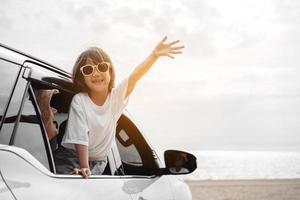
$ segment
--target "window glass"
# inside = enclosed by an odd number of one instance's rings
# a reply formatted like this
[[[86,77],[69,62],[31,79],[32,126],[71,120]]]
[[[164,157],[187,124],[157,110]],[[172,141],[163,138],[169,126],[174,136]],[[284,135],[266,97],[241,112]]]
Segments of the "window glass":
[[[0,72],[1,76],[0,83],[0,115],[2,116],[8,100],[12,90],[17,77],[18,73],[20,69],[20,66],[11,63],[0,59]]]
[[[126,163],[138,166],[142,166],[143,164],[141,157],[137,149],[134,144],[131,144],[127,146],[122,145],[118,139],[117,141],[117,145],[120,153],[121,159],[122,157],[122,162],[126,162]],[[128,136],[126,132],[122,129],[119,133],[119,134],[122,139],[126,139],[123,141],[128,141],[129,136]]]
[[[121,129],[117,134],[120,136],[116,138],[117,149],[118,147],[120,158],[121,156],[122,167],[119,166],[118,169],[123,171],[119,174],[130,175],[148,175],[149,173],[147,169],[147,166],[144,165],[142,158],[135,144],[131,142],[129,135],[127,134],[125,130]]]
[[[158,163],[152,150],[144,138],[142,134],[131,120],[124,115],[122,115],[118,121],[116,133],[116,142],[119,153],[117,154],[121,157],[122,169],[124,169],[124,175],[134,175],[151,176],[158,173],[159,167]]]
[[[37,115],[36,111],[33,105],[32,99],[28,93],[26,93],[25,101],[24,104],[20,120],[14,140],[14,145],[25,149],[28,151],[38,160],[46,167],[49,169],[49,164],[48,160],[42,131],[41,122]]]
[[[9,144],[10,139],[17,117],[18,112],[20,108],[22,98],[26,89],[27,82],[24,78],[19,78],[17,81],[13,94],[11,98],[10,103],[5,116],[5,120],[4,118],[0,134],[0,144]],[[13,85],[15,80],[14,80],[16,75],[12,75],[16,73],[17,73],[18,66],[16,65],[11,64],[10,66],[5,66],[10,68],[12,69],[0,71],[5,74],[3,77],[4,80],[8,77],[10,76],[12,78],[5,81],[9,83]],[[0,112],[2,112],[3,114],[6,104],[7,103],[3,103],[3,102],[8,100],[9,96],[7,95],[11,92],[7,92],[7,90],[2,87],[6,85],[8,89],[9,88],[9,84],[5,83],[1,83],[0,86],[0,93],[1,91],[0,98],[1,104],[0,108]],[[16,69],[10,72],[12,74],[6,73],[11,70]],[[0,70],[1,70],[3,66],[4,65],[0,66]],[[20,72],[23,73],[24,69],[25,68]],[[1,59],[0,62],[1,64]],[[10,88],[9,91],[11,90]]]

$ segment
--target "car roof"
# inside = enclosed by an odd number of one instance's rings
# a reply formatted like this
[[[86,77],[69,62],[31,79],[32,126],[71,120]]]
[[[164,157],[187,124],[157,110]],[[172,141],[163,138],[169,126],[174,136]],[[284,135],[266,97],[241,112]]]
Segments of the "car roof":
[[[16,64],[21,65],[25,62],[31,62],[36,64],[43,68],[44,68],[68,77],[71,77],[70,73],[62,69],[47,62],[28,54],[20,51],[18,50],[1,43],[0,44],[0,59],[6,60],[10,62],[12,62]]]

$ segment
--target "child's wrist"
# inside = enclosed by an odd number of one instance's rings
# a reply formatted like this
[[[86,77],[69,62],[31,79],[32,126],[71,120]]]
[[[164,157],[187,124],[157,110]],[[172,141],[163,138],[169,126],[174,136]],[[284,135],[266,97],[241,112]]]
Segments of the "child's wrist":
[[[152,51],[150,56],[156,59],[160,58],[159,57],[155,51],[154,49],[153,51]]]
[[[89,164],[87,163],[83,163],[85,164],[80,164],[80,168],[89,168]]]

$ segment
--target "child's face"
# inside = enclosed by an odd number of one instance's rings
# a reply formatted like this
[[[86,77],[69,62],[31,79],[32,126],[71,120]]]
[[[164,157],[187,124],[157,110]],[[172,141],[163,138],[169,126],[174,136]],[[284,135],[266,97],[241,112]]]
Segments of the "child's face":
[[[89,90],[89,92],[96,93],[103,92],[107,90],[110,82],[110,76],[109,69],[104,72],[99,72],[96,68],[92,74],[88,76],[84,76],[84,80]],[[86,64],[96,65],[99,63],[95,63],[90,59],[88,59]]]

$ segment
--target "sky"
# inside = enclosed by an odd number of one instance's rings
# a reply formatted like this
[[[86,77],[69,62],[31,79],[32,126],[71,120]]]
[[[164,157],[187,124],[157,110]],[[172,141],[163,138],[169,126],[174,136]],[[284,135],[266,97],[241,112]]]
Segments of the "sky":
[[[182,0],[164,1],[116,0],[90,1],[76,0],[46,1],[30,0],[26,1],[14,0],[1,0],[0,15],[0,42],[33,55],[70,72],[77,56],[89,46],[98,46],[105,50],[111,57],[117,72],[117,81],[121,81],[150,53],[157,43],[166,35],[170,41],[179,39],[185,47],[184,52],[173,60],[166,57],[159,60],[138,84],[130,98],[127,110],[155,148],[161,149],[208,150],[239,150],[243,149],[258,150],[299,150],[300,144],[300,57],[300,1],[294,0],[242,0]]]

